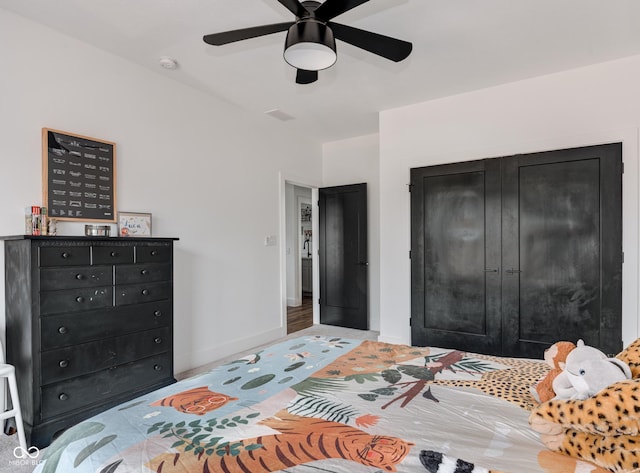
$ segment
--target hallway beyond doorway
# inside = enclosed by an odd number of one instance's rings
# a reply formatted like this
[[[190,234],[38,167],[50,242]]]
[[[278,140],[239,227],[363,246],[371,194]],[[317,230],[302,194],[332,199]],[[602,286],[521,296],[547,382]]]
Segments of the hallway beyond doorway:
[[[312,326],[313,324],[313,316],[312,299],[311,295],[303,294],[302,303],[300,306],[295,307],[287,306],[287,335]]]

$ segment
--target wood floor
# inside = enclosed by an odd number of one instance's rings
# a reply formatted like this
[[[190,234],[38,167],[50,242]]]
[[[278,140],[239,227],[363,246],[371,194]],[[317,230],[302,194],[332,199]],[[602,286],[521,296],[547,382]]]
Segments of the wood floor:
[[[297,307],[287,307],[287,335],[312,326],[313,324],[312,297],[310,296],[303,296],[302,305]]]

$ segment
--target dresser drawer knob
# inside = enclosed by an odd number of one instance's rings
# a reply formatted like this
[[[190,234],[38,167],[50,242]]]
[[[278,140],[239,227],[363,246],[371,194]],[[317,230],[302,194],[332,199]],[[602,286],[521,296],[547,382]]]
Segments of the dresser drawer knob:
[[[161,371],[163,369],[161,365],[157,364],[155,365],[154,366],[154,370],[157,371]]]
[[[152,250],[150,253],[151,256],[156,256],[158,255],[158,251],[156,250]]]
[[[59,366],[62,368],[64,368],[68,367],[68,360],[62,360],[59,362]]]
[[[163,340],[162,339],[161,337],[156,337],[154,340],[155,343],[157,344],[161,344]]]
[[[156,317],[160,317],[162,316],[162,312],[160,310],[156,310],[155,312],[154,310],[154,316]]]
[[[143,289],[141,292],[141,294],[147,296],[145,295],[149,295],[150,291],[147,289]]]
[[[71,255],[71,254],[65,251],[65,253],[64,251],[61,255],[61,257],[64,259],[68,259]]]
[[[61,334],[66,334],[68,331],[67,327],[63,326],[62,326],[58,328],[58,332]]]
[[[76,296],[76,301],[79,303],[83,303],[85,300],[86,299],[82,296],[78,296],[77,298]]]
[[[75,278],[78,280],[84,280],[86,278],[83,274],[79,273],[77,274],[76,274]]]
[[[65,401],[69,399],[69,398],[68,394],[64,393],[61,393],[58,397],[61,401]]]
[[[111,257],[116,257],[120,254],[118,252],[114,251],[113,250],[110,254]]]
[[[140,272],[141,275],[146,275],[148,274],[148,270],[146,269],[142,269]]]

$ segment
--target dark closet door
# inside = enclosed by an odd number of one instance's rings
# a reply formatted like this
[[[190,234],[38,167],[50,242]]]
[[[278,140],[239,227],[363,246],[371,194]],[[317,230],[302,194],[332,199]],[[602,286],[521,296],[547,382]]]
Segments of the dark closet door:
[[[368,329],[368,269],[367,228],[367,184],[355,184],[319,189],[319,233],[320,307],[320,323],[358,329]]]
[[[412,227],[412,344],[444,346],[492,354],[540,358],[547,347],[556,341],[584,339],[586,343],[612,354],[621,350],[622,198],[622,169],[621,144],[617,143],[416,169],[412,169],[411,219]]]
[[[422,346],[458,347],[477,352],[488,353],[499,351],[501,342],[500,299],[500,177],[499,160],[484,160],[423,168],[411,170],[412,314],[411,322],[412,344]]]
[[[539,357],[547,346],[561,339],[575,341],[580,338],[610,354],[621,351],[622,191],[622,173],[621,144],[613,144],[523,155],[503,159],[502,209],[503,213],[503,354]]]

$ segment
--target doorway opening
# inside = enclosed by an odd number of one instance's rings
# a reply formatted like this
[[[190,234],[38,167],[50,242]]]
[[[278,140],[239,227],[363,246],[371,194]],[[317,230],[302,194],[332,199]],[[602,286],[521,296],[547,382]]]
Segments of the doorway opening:
[[[314,225],[317,221],[316,208],[313,204],[315,192],[317,200],[317,190],[311,187],[296,183],[285,181],[285,237],[286,299],[286,333],[290,334],[314,325],[314,285],[317,262],[317,250],[317,234],[314,230]]]

